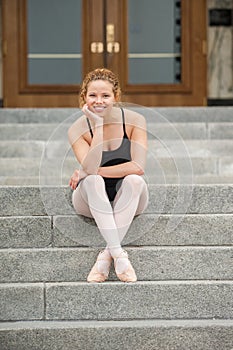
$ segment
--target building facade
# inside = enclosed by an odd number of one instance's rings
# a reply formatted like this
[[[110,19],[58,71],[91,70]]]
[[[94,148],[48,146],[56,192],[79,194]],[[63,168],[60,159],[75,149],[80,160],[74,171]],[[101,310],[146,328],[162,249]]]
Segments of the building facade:
[[[231,104],[233,99],[233,51],[232,18],[233,0],[177,0],[155,1],[149,0],[145,2],[129,0],[91,0],[87,1],[73,0],[66,2],[62,0],[41,1],[31,0],[1,0],[2,25],[1,80],[0,96],[3,107],[77,107],[77,96],[83,76],[92,69],[104,66],[116,72],[121,80],[124,101],[150,106],[183,106],[223,104]]]

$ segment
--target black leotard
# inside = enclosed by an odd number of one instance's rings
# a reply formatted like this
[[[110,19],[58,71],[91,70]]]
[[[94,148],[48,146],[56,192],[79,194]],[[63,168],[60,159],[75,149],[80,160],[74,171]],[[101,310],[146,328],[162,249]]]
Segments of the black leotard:
[[[128,137],[126,131],[125,122],[125,118],[123,109],[121,108],[122,113],[123,129],[124,133],[123,138],[121,144],[117,149],[108,151],[103,151],[102,154],[101,167],[111,166],[120,164],[125,163],[131,161],[131,142]],[[120,187],[123,179],[125,177],[117,178],[111,178],[103,177],[105,182],[106,191],[110,201],[113,201],[116,195],[116,194]],[[89,119],[87,119],[88,124],[91,135],[93,138],[93,131],[92,131]]]

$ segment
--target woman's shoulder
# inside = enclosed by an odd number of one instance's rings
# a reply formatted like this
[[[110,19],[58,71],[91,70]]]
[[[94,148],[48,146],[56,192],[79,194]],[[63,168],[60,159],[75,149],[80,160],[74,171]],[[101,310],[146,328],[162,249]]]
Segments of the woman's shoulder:
[[[144,116],[140,113],[133,110],[127,109],[128,108],[124,109],[125,118],[126,124],[129,124],[134,125],[140,127],[145,127],[146,125],[146,120]]]
[[[70,141],[74,139],[75,138],[76,140],[78,136],[79,137],[85,134],[89,129],[86,116],[84,115],[83,115],[80,117],[69,127],[68,132],[68,137]]]

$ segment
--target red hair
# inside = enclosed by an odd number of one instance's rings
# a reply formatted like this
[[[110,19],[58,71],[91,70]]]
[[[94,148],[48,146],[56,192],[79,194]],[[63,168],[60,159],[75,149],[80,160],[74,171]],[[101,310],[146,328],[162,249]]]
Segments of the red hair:
[[[112,71],[105,68],[98,68],[88,73],[85,77],[82,84],[79,96],[79,105],[81,109],[85,103],[88,86],[90,82],[98,80],[102,80],[107,81],[111,83],[113,87],[113,91],[116,101],[119,101],[121,94],[121,90],[119,81],[117,77]]]

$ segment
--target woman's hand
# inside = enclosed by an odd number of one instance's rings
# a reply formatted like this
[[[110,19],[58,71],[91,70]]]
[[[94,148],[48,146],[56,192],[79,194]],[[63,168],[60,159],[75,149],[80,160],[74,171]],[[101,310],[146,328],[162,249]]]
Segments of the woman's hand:
[[[98,115],[94,113],[89,109],[87,104],[85,104],[82,109],[82,110],[87,117],[93,122],[95,126],[99,126],[103,125],[103,117],[99,116]]]
[[[72,175],[69,182],[69,186],[74,190],[75,190],[77,186],[79,181],[87,176],[87,173],[82,169],[76,169]]]

